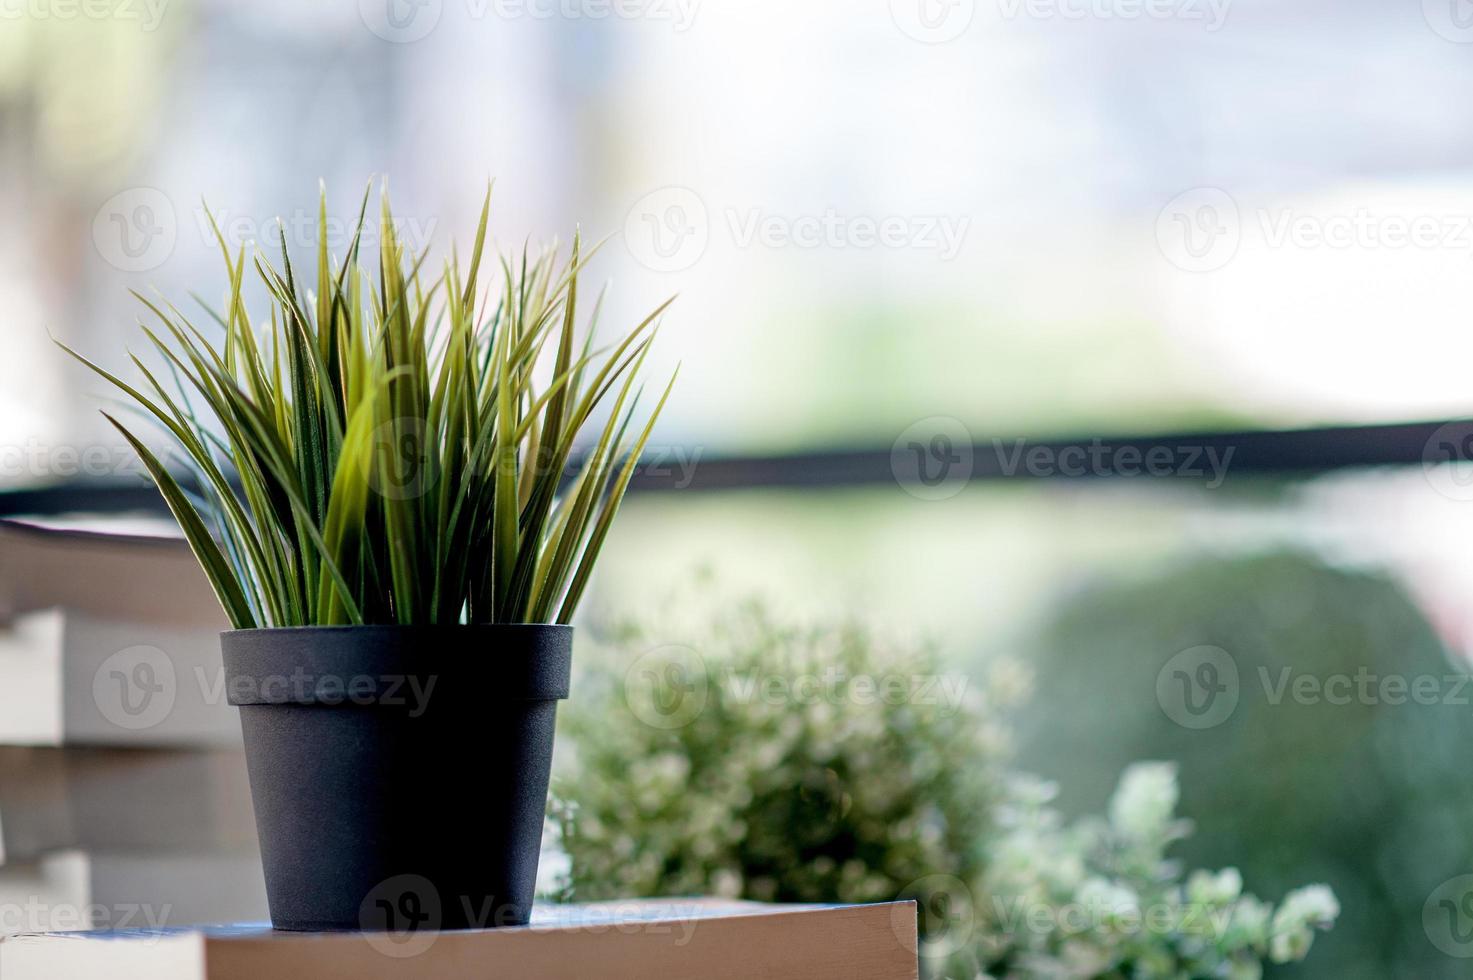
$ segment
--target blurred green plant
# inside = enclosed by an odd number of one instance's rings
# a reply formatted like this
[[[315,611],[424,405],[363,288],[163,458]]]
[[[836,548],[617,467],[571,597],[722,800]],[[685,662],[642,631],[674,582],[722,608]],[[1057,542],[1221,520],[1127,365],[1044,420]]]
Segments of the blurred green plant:
[[[1183,775],[1183,804],[1198,832],[1179,846],[1182,859],[1200,867],[1237,866],[1255,889],[1284,892],[1305,879],[1326,882],[1344,903],[1342,921],[1304,965],[1282,971],[1286,976],[1365,980],[1404,976],[1427,980],[1452,980],[1468,976],[1467,962],[1448,956],[1429,940],[1423,905],[1446,880],[1473,867],[1473,783],[1467,778],[1467,748],[1473,744],[1473,685],[1403,588],[1381,571],[1334,567],[1310,553],[1276,552],[1226,557],[1201,556],[1131,577],[1105,575],[1065,595],[1024,649],[1035,676],[1036,699],[1015,725],[1018,766],[1059,783],[1058,809],[1073,817],[1099,811],[1115,775],[1136,758],[1175,762]],[[1183,691],[1173,665],[1184,652],[1215,648],[1216,711],[1195,717],[1181,713]],[[1209,703],[1194,666],[1191,693]],[[1422,684],[1430,684],[1430,697],[1414,696]]]
[[[386,193],[382,200],[379,255],[360,266],[360,244],[370,196],[366,190],[352,243],[341,267],[329,255],[325,191],[319,211],[315,291],[306,290],[290,263],[283,229],[280,269],[259,253],[251,264],[272,299],[269,321],[252,323],[244,303],[245,248],[234,256],[216,228],[230,283],[224,311],[205,310],[224,333],[213,341],[174,305],[137,295],[162,330],[139,324],[171,373],[173,385],[163,383],[135,354],[141,389],[68,350],[120,389],[171,436],[194,480],[191,493],[130,428],[107,416],[139,454],[197,555],[234,627],[346,624],[432,624],[570,621],[644,445],[670,391],[668,385],[637,438],[627,437],[639,399],[636,382],[665,303],[608,350],[592,348],[599,303],[578,338],[578,275],[586,260],[576,236],[566,263],[553,249],[502,257],[483,296],[480,279],[490,202],[489,189],[467,269],[452,257],[431,283],[421,273],[428,254],[410,255],[398,238]],[[613,405],[589,451],[580,458],[579,437],[611,391]],[[204,423],[194,412],[196,398],[209,410]],[[538,365],[549,369],[540,388]]]
[[[1328,888],[1292,893],[1277,910],[1243,894],[1236,872],[1195,873],[1184,882],[1165,850],[1186,835],[1188,824],[1175,818],[1176,774],[1170,766],[1143,764],[1127,770],[1106,817],[1067,825],[1048,805],[1052,791],[1038,779],[1008,775],[1008,709],[1027,695],[1028,678],[1013,665],[998,663],[983,684],[952,675],[934,650],[889,643],[856,622],[801,627],[783,623],[760,603],[748,602],[717,618],[688,646],[627,623],[611,634],[578,681],[579,693],[562,720],[566,737],[555,792],[554,823],[570,864],[560,898],[581,900],[707,894],[770,901],[843,903],[915,898],[919,904],[927,973],[954,977],[1157,978],[1256,978],[1260,963],[1296,961],[1308,951],[1312,929],[1328,927],[1338,912]],[[1141,909],[1153,917],[1135,925]]]
[[[1190,835],[1190,824],[1176,817],[1178,791],[1175,767],[1161,763],[1139,763],[1127,768],[1110,800],[1107,816],[1068,823],[1049,805],[1057,788],[1041,780],[1020,777],[998,815],[998,831],[988,850],[987,867],[978,889],[985,898],[979,913],[981,942],[953,958],[951,974],[995,978],[1106,978],[1110,980],[1187,980],[1194,977],[1257,980],[1265,963],[1284,964],[1306,957],[1316,931],[1331,928],[1340,911],[1332,890],[1319,884],[1292,891],[1276,909],[1244,891],[1241,874],[1232,867],[1216,873],[1195,870],[1183,881],[1180,866],[1166,857],[1168,847]]]
[[[707,894],[782,902],[864,902],[891,899],[924,875],[936,873],[972,880],[980,870],[980,850],[1001,785],[1004,730],[995,723],[994,706],[1009,695],[1002,680],[986,688],[947,674],[934,651],[897,648],[854,622],[808,629],[779,622],[760,604],[746,603],[719,617],[687,647],[655,632],[624,624],[610,639],[595,668],[578,679],[579,696],[561,718],[573,753],[556,784],[563,845],[571,857],[571,892],[579,900],[634,896]]]

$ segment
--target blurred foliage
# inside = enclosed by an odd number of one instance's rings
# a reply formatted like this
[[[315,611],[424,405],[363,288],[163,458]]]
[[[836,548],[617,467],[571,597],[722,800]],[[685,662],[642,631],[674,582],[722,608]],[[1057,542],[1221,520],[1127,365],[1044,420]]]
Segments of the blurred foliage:
[[[1007,776],[1008,710],[1029,687],[1019,670],[1001,662],[981,684],[948,673],[935,651],[892,644],[854,622],[798,628],[779,621],[759,603],[748,603],[717,619],[687,646],[632,625],[612,634],[575,682],[578,692],[563,717],[565,736],[554,807],[558,835],[571,863],[561,898],[578,900],[707,894],[779,902],[862,902],[914,897],[920,904],[924,960],[933,972],[956,976],[1115,978],[1257,977],[1260,960],[1289,961],[1307,953],[1311,930],[1335,919],[1334,896],[1323,887],[1292,894],[1278,912],[1242,892],[1236,871],[1182,877],[1164,851],[1187,832],[1175,815],[1176,777],[1169,765],[1130,768],[1105,819],[1065,825],[1039,780]],[[1132,928],[1127,904],[1174,913],[1153,929]],[[1068,912],[1106,909],[1081,928]]]
[[[564,802],[561,833],[572,863],[572,895],[581,901],[630,896],[707,894],[782,902],[866,902],[892,899],[922,876],[938,873],[972,881],[980,871],[980,851],[1001,786],[1002,731],[992,721],[992,703],[1004,695],[1002,680],[991,691],[944,672],[932,651],[893,649],[856,624],[810,629],[780,624],[759,605],[750,602],[719,618],[691,646],[663,645],[668,638],[630,626],[610,639],[612,657],[574,682],[578,692],[562,719],[573,744],[573,763],[555,794]]]
[[[1075,815],[1095,810],[1110,791],[1109,776],[1138,757],[1171,760],[1183,773],[1184,805],[1200,830],[1182,849],[1191,863],[1208,866],[1237,865],[1257,889],[1282,890],[1303,879],[1327,881],[1345,906],[1341,925],[1309,962],[1283,974],[1355,980],[1466,977],[1467,966],[1436,951],[1423,931],[1422,910],[1427,897],[1446,880],[1469,869],[1473,797],[1465,756],[1473,740],[1472,694],[1423,616],[1395,583],[1380,574],[1337,569],[1298,553],[1275,553],[1256,556],[1194,560],[1138,580],[1100,583],[1075,592],[1040,631],[1030,663],[1035,669],[1036,699],[1018,731],[1019,764],[1061,782],[1061,809]],[[1158,680],[1174,655],[1200,645],[1220,647],[1236,666],[1236,707],[1219,725],[1189,729],[1170,720],[1158,695]],[[1409,682],[1429,677],[1443,703],[1415,704],[1384,679]],[[1348,704],[1342,688],[1321,686],[1337,676],[1354,682]],[[1285,681],[1305,684],[1297,698]],[[1368,678],[1363,697],[1357,677]]]
[[[1331,890],[1320,884],[1290,892],[1277,909],[1244,892],[1242,876],[1232,867],[1217,873],[1194,871],[1183,883],[1180,865],[1166,858],[1167,848],[1190,834],[1190,825],[1176,816],[1178,785],[1173,765],[1141,762],[1126,770],[1108,805],[1108,816],[1068,824],[1048,804],[1057,788],[1039,780],[1022,778],[998,814],[998,832],[988,851],[987,870],[981,885],[981,943],[959,950],[949,976],[1033,977],[1173,980],[1202,977],[1257,980],[1264,964],[1298,961],[1308,954],[1316,930],[1330,928],[1340,910]]]

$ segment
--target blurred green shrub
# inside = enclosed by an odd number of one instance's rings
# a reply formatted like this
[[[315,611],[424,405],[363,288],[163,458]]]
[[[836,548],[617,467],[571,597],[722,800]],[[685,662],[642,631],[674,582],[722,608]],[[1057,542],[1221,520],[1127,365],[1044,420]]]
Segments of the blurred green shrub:
[[[578,693],[561,720],[573,752],[557,783],[562,844],[571,858],[571,893],[580,900],[635,896],[705,894],[781,902],[865,902],[891,899],[923,875],[937,873],[971,881],[980,872],[979,855],[1001,785],[1002,731],[994,720],[997,692],[945,671],[933,652],[892,650],[856,624],[810,630],[777,623],[759,604],[749,603],[726,615],[690,645],[666,645],[668,638],[627,625],[611,638],[612,656],[576,680]]]
[[[1296,893],[1278,911],[1241,894],[1235,873],[1193,876],[1184,887],[1163,852],[1186,831],[1174,815],[1177,788],[1169,766],[1130,769],[1105,820],[1065,826],[1036,780],[1008,778],[1006,711],[1028,688],[1020,673],[1003,664],[982,684],[949,673],[934,652],[889,645],[855,623],[804,629],[777,622],[760,604],[750,603],[723,617],[690,645],[664,645],[646,630],[623,627],[576,680],[578,694],[565,713],[554,816],[571,865],[564,897],[580,900],[705,894],[789,902],[867,902],[911,896],[920,902],[924,960],[936,975],[1019,977],[1253,978],[1261,959],[1293,960],[1308,951],[1309,929],[1334,919],[1333,898],[1326,889]],[[1190,906],[1217,915],[1132,931],[1124,903],[1179,911]],[[1049,911],[1099,908],[1099,900],[1113,904],[1083,924]]]
[[[1128,768],[1111,798],[1107,816],[1068,824],[1048,805],[1056,788],[1035,779],[1020,779],[1007,804],[999,809],[999,829],[988,851],[988,866],[978,891],[987,897],[980,908],[980,942],[954,956],[950,976],[983,976],[1001,978],[1110,978],[1114,980],[1178,980],[1185,977],[1254,980],[1262,975],[1262,964],[1296,962],[1309,952],[1315,930],[1330,928],[1339,912],[1334,894],[1322,884],[1290,892],[1277,909],[1243,892],[1242,876],[1233,868],[1214,873],[1195,870],[1183,883],[1181,868],[1165,856],[1170,845],[1190,835],[1189,823],[1176,818],[1178,791],[1175,768],[1164,763],[1139,763]]]
[[[1473,869],[1473,786],[1466,757],[1473,746],[1473,687],[1451,662],[1426,620],[1396,584],[1383,575],[1333,568],[1308,555],[1278,553],[1229,559],[1198,559],[1138,580],[1100,582],[1067,596],[1028,652],[1035,672],[1035,699],[1018,726],[1019,765],[1061,784],[1060,809],[1073,816],[1099,810],[1114,774],[1139,757],[1173,761],[1182,771],[1183,803],[1199,830],[1181,851],[1193,865],[1236,865],[1256,888],[1279,892],[1305,879],[1330,883],[1345,908],[1341,923],[1306,964],[1284,974],[1354,980],[1467,978],[1469,966],[1434,947],[1423,921],[1424,905],[1443,882]],[[1432,697],[1414,695],[1417,683]]]

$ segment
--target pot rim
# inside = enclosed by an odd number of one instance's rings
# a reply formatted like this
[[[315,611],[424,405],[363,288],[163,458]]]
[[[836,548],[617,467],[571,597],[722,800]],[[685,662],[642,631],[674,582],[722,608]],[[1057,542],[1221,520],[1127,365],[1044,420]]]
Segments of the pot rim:
[[[425,686],[447,680],[461,691],[475,691],[492,700],[564,700],[569,693],[574,628],[566,624],[383,625],[267,628],[225,631],[220,636],[229,705],[343,704],[342,691],[361,690],[365,703],[385,703],[402,692],[405,683],[417,679]]]
[[[319,634],[333,632],[345,632],[364,633],[373,632],[392,633],[397,632],[450,631],[461,632],[499,630],[530,631],[534,630],[575,631],[573,624],[545,623],[502,623],[436,624],[422,623],[418,624],[360,624],[304,625],[277,627],[259,627],[223,630],[218,634],[222,637],[261,634],[281,635],[297,632]]]

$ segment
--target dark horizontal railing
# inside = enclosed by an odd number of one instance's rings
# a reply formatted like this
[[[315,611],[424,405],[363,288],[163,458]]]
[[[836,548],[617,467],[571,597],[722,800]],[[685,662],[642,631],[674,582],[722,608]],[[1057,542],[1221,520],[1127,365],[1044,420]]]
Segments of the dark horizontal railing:
[[[1192,432],[1145,436],[1048,440],[1007,438],[977,440],[968,448],[969,480],[1064,479],[1152,475],[1144,462],[1152,450],[1171,452],[1172,477],[1182,476],[1182,469],[1201,468],[1205,479],[1212,479],[1212,461],[1223,462],[1228,473],[1308,475],[1349,468],[1420,464],[1429,459],[1441,460],[1433,438],[1447,425],[1457,426],[1443,437],[1473,434],[1473,423],[1421,422],[1269,431]],[[912,447],[835,450],[765,456],[711,456],[683,469],[678,454],[653,455],[632,486],[644,491],[715,490],[767,487],[842,487],[894,483],[917,464],[906,458]],[[919,442],[922,455],[931,452],[923,435]],[[1462,441],[1463,458],[1472,458]],[[1042,462],[1031,466],[1030,457]]]
[[[1415,465],[1452,458],[1473,459],[1473,422],[1431,422],[1295,429],[1173,433],[1161,435],[1049,440],[985,439],[957,446],[924,433],[916,441],[891,449],[875,448],[764,455],[705,455],[695,444],[652,452],[638,470],[630,488],[637,492],[707,491],[768,488],[837,488],[892,484],[915,477],[918,466],[952,466],[952,480],[1027,480],[1183,477],[1212,485],[1239,474],[1306,476],[1348,468]],[[0,517],[30,513],[107,512],[163,509],[156,490],[144,482],[73,481],[53,486],[0,492]]]

